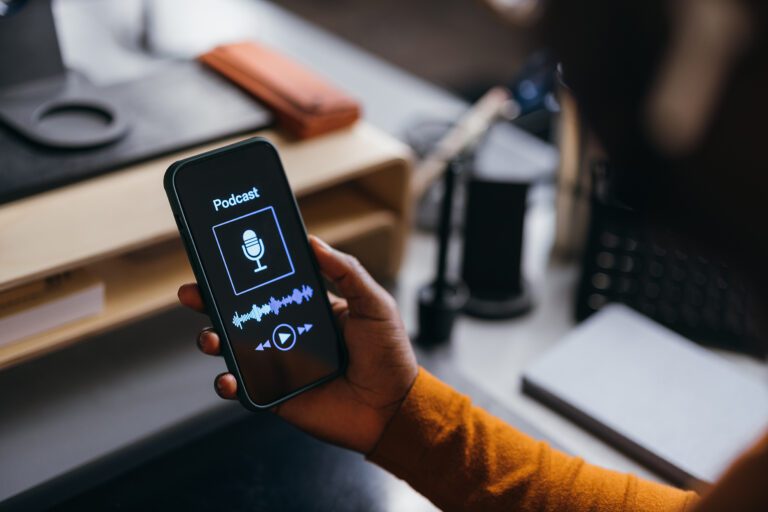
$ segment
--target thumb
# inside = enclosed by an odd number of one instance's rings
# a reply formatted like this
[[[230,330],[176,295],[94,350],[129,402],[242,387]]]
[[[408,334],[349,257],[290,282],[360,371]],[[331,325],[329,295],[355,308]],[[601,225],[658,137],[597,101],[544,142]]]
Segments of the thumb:
[[[390,320],[395,310],[394,300],[370,275],[354,256],[336,250],[315,236],[310,236],[309,239],[322,273],[333,283],[338,291],[348,302],[350,317],[361,317],[376,320]]]

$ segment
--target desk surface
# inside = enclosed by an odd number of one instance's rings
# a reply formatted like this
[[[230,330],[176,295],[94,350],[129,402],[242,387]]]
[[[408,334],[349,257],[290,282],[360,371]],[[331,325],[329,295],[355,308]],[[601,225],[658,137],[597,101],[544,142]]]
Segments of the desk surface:
[[[574,326],[573,306],[578,275],[578,266],[571,264],[558,264],[550,261],[549,253],[554,235],[554,191],[546,185],[533,190],[526,219],[525,236],[524,272],[535,298],[535,306],[532,312],[518,319],[499,321],[487,321],[465,317],[458,318],[452,342],[430,356],[456,368],[463,375],[513,413],[521,417],[568,452],[582,457],[591,463],[624,472],[631,472],[648,479],[662,481],[660,477],[550,409],[521,392],[521,378],[526,367],[552,347]],[[416,332],[416,291],[432,275],[436,246],[431,234],[416,233],[411,236],[396,296],[407,327],[412,332]],[[716,352],[734,364],[743,372],[764,380],[768,375],[768,365],[747,356],[723,351]]]
[[[109,459],[121,459],[123,451],[183,422],[196,422],[200,415],[225,407],[211,391],[209,377],[223,370],[223,361],[201,357],[190,342],[203,320],[179,311],[88,341],[61,352],[0,373],[0,411],[8,411],[0,425],[0,501],[47,482],[49,492],[56,489],[57,477]],[[268,3],[255,1],[242,3],[260,28],[259,38],[320,69],[363,100],[368,120],[394,134],[401,135],[410,122],[428,117],[451,118],[467,106],[458,99],[359,50]],[[116,55],[104,52],[111,42],[92,38],[105,35],[101,20],[90,19],[84,14],[94,3],[72,0],[56,4],[67,61],[99,80],[98,72],[108,69]]]
[[[0,409],[5,417],[0,426],[0,500],[116,451],[163,429],[215,409],[233,410],[232,405],[219,402],[210,388],[212,377],[223,369],[223,361],[198,355],[191,341],[203,319],[178,311],[79,345],[59,354],[0,373]],[[530,315],[514,321],[494,322],[460,319],[453,343],[429,355],[433,364],[450,365],[510,409],[516,411],[571,452],[601,465],[654,477],[611,448],[519,392],[519,377],[526,364],[553,344],[572,327],[571,305],[577,269],[550,265],[548,256],[554,230],[554,202],[552,190],[545,187],[536,191],[526,226],[525,270],[537,296],[537,306]],[[331,76],[344,76],[346,87],[365,101],[369,121],[399,136],[409,122],[426,116],[449,117],[464,109],[463,101],[404,73],[265,2],[254,1],[249,3],[267,28],[260,37],[302,60],[323,66]],[[413,234],[396,294],[408,328],[415,331],[415,291],[431,273],[434,245],[429,235]],[[762,365],[738,358],[745,371],[766,372]],[[55,363],[58,356],[82,365],[63,369]],[[141,346],[152,347],[151,357],[141,357]],[[71,382],[58,380],[68,373],[79,377]],[[29,389],[22,397],[16,390]]]

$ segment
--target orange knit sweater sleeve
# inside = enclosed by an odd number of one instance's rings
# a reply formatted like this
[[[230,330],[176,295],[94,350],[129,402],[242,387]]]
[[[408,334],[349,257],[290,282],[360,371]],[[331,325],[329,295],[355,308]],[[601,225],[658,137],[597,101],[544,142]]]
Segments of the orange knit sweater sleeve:
[[[401,478],[443,510],[596,511],[685,511],[691,508],[696,498],[695,494],[587,464],[581,459],[566,455],[518,431],[499,419],[472,405],[469,399],[421,369],[411,391],[387,427],[376,447],[368,456],[370,460]]]

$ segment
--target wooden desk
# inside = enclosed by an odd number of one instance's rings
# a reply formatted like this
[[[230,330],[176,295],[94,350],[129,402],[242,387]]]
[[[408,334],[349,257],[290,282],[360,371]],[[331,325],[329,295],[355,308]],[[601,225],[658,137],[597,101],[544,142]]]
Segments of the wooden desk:
[[[169,449],[172,445],[208,431],[212,426],[201,418],[226,419],[227,412],[244,413],[238,403],[222,403],[211,389],[211,377],[226,369],[220,358],[201,357],[191,340],[205,322],[201,317],[176,307],[140,322],[126,320],[126,326],[50,354],[0,372],[0,410],[11,411],[0,424],[0,508],[12,510],[47,509],[65,499]],[[401,70],[291,14],[272,1],[256,0],[233,3],[240,9],[233,16],[231,10],[215,8],[234,17],[233,32],[227,31],[227,40],[237,36],[237,27],[259,40],[316,69],[362,101],[367,120],[395,136],[401,136],[412,124],[428,119],[453,119],[468,106],[460,99]],[[124,44],[113,41],[101,18],[88,18],[91,2],[60,2],[58,11],[64,51],[85,75],[124,80],[119,53],[103,51],[106,45],[124,53]],[[398,288],[407,327],[413,327],[415,289],[431,276],[432,251],[424,252],[418,238],[410,249],[410,261],[400,273]],[[487,331],[470,333],[457,356],[457,368],[473,354],[492,353],[482,347]],[[155,221],[172,222],[159,186],[163,165],[152,179],[158,210]],[[312,230],[332,225],[309,213],[313,193],[306,192],[299,200]],[[0,261],[10,262],[6,229],[12,220],[0,210]],[[493,357],[495,372],[489,372],[477,365],[474,374],[492,380],[505,370],[507,358]],[[382,137],[358,135],[363,140],[376,139],[376,148],[389,147],[402,159],[402,146],[388,144]],[[551,319],[535,322],[527,332],[534,346],[539,338],[537,325],[552,325]],[[157,25],[155,34],[175,34],[177,17],[165,18],[171,31]],[[177,282],[168,283],[162,296],[173,305]],[[292,181],[298,168],[290,162],[287,149],[280,147]],[[491,411],[514,424],[519,422],[491,407]],[[495,395],[509,395],[510,387],[493,389]],[[88,226],[68,229],[67,236],[73,236]],[[497,345],[505,348],[506,328]],[[318,161],[306,171],[316,170],[326,162]],[[159,2],[172,10],[178,2]],[[0,282],[7,281],[8,274],[0,274]],[[564,303],[569,294],[562,293],[559,300]],[[15,250],[16,255],[26,256],[24,250]],[[119,22],[134,23],[129,16]],[[106,6],[98,11],[111,15]],[[382,207],[384,215],[394,210]],[[472,389],[463,389],[477,399]],[[57,214],[68,214],[66,207]],[[431,244],[431,236],[422,238]]]
[[[106,305],[102,314],[0,347],[0,368],[13,365],[87,337],[142,318],[174,306],[178,284],[193,280],[162,186],[162,175],[172,161],[236,141],[231,139],[170,155],[70,186],[0,206],[0,291],[67,271],[84,268],[103,279],[106,287]],[[407,191],[410,173],[410,153],[403,144],[363,122],[351,128],[304,142],[291,141],[276,131],[259,132],[277,145],[309,230],[333,244],[356,255],[379,278],[393,278],[400,264],[408,215]]]

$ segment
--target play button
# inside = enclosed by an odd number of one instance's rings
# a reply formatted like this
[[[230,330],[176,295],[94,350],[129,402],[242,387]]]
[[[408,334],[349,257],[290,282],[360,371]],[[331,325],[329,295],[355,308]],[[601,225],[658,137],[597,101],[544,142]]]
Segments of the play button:
[[[282,351],[287,351],[292,349],[296,342],[296,333],[293,327],[287,324],[279,324],[274,330],[272,336],[273,345],[278,349]]]

